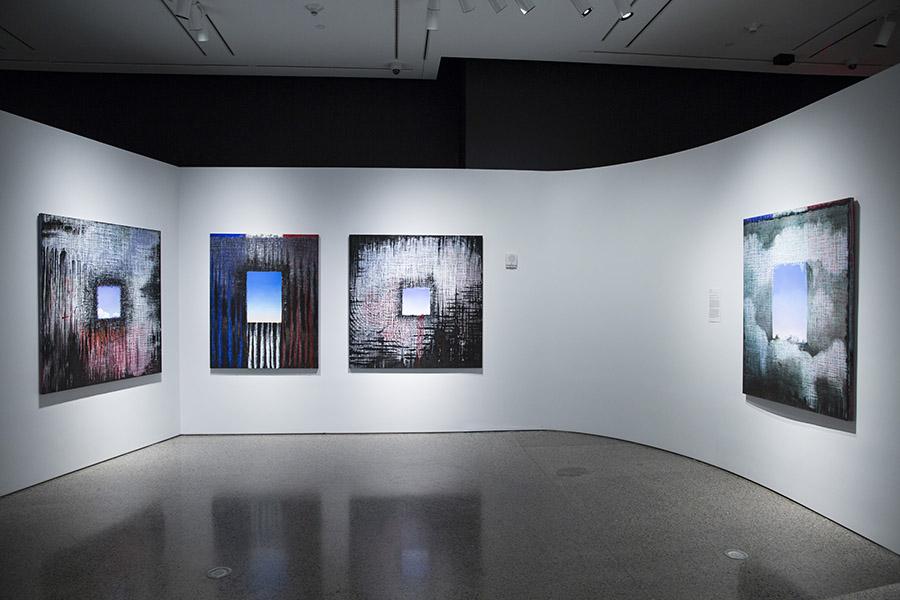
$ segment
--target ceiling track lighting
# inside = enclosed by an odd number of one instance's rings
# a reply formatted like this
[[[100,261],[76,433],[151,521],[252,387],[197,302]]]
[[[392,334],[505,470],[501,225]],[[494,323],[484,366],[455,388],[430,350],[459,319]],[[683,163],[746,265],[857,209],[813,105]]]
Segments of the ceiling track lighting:
[[[506,0],[488,0],[491,6],[495,13],[499,13],[508,6]]]
[[[192,7],[192,3],[191,0],[176,0],[175,5],[174,12],[175,16],[181,19],[188,20],[190,17],[190,11]]]
[[[885,17],[875,41],[873,45],[879,48],[885,48],[889,45],[895,29],[896,27],[896,23],[894,15],[890,15]]]
[[[206,18],[206,12],[200,1],[194,1],[191,5],[189,11],[189,29],[191,33],[197,41],[202,43],[209,41],[209,34],[204,22]]]
[[[587,0],[571,0],[572,4],[582,17],[587,17],[591,13],[593,9]]]
[[[460,8],[463,13],[467,13],[472,11],[476,8],[472,0],[458,0],[459,2]]]
[[[431,31],[437,31],[439,28],[438,23],[438,19],[440,11],[440,0],[428,0],[426,18],[426,30]]]
[[[527,14],[535,8],[535,4],[530,0],[515,0],[516,4],[523,15]]]
[[[632,17],[634,13],[631,7],[632,3],[628,0],[613,0],[614,4],[620,20],[626,20]]]

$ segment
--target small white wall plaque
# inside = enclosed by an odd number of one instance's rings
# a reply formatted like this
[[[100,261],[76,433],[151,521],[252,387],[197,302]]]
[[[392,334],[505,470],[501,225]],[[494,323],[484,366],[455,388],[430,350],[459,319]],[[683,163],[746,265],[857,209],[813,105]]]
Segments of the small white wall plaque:
[[[518,267],[518,258],[517,254],[507,253],[505,256],[505,268],[508,270],[516,270]]]
[[[711,323],[721,323],[721,309],[720,290],[717,288],[710,288],[708,294],[708,321]]]

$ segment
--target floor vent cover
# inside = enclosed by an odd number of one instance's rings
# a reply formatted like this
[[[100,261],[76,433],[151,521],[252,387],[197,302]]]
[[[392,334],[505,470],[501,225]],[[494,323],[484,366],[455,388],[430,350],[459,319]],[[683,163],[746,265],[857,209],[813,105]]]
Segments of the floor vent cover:
[[[232,571],[232,569],[228,567],[215,567],[207,571],[207,577],[211,579],[220,579],[229,575]]]

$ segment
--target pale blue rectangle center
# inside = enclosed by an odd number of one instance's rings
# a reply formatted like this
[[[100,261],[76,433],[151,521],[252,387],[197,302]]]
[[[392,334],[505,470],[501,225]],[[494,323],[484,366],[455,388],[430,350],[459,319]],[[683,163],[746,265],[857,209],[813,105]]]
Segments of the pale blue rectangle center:
[[[404,288],[402,291],[402,309],[401,314],[404,316],[413,316],[430,315],[431,299],[431,288],[415,287],[413,288]]]
[[[247,308],[247,322],[281,323],[282,319],[282,273],[278,271],[248,271],[247,276],[246,288]]]
[[[112,319],[121,317],[121,286],[106,285],[97,287],[97,319]]]
[[[805,343],[807,339],[808,301],[808,269],[806,263],[776,264],[773,275],[772,300],[772,320],[773,336],[798,343]]]

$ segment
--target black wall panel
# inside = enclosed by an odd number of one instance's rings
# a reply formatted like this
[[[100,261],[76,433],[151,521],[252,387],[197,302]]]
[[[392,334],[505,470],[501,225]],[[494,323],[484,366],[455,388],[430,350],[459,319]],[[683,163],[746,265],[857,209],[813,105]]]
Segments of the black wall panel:
[[[437,81],[368,79],[107,74],[0,71],[0,109],[179,166],[260,166],[563,169],[608,165],[662,155],[721,139],[770,121],[854,83],[859,78],[782,75],[703,70],[464,59],[444,59]]]

